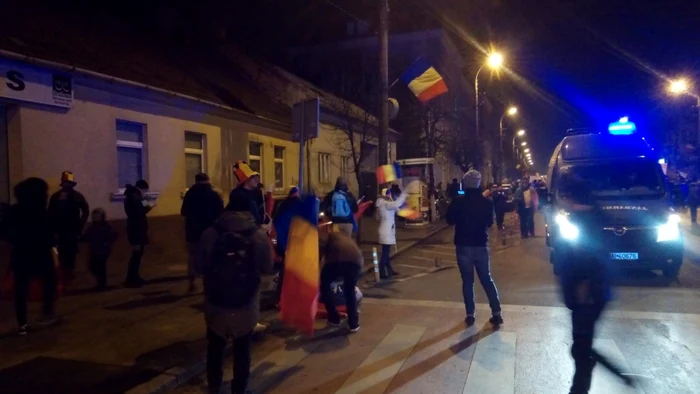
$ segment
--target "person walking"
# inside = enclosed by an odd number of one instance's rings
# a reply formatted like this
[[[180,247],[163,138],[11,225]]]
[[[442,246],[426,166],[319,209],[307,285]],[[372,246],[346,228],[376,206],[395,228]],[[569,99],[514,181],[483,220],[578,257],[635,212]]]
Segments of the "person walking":
[[[31,280],[40,279],[42,283],[42,317],[38,324],[49,325],[56,321],[54,314],[54,303],[56,295],[57,283],[56,269],[54,262],[53,249],[55,245],[55,240],[52,225],[52,221],[47,209],[48,195],[48,185],[44,180],[37,178],[29,178],[14,186],[14,194],[17,202],[10,207],[3,221],[2,233],[4,238],[8,240],[12,247],[10,258],[10,269],[13,275],[15,311],[19,335],[26,335],[28,330],[27,311],[27,303]]]
[[[324,200],[324,204],[329,212],[332,222],[332,232],[341,232],[351,237],[354,230],[355,224],[354,214],[358,209],[357,201],[348,188],[347,182],[344,177],[338,177],[333,191],[328,194]]]
[[[494,184],[491,188],[491,199],[493,203],[497,227],[500,231],[504,229],[504,223],[505,215],[506,211],[507,199],[505,195],[502,190],[500,190],[498,185]]]
[[[66,283],[71,283],[74,274],[76,259],[78,252],[78,242],[89,216],[89,206],[84,196],[75,189],[77,183],[72,172],[64,171],[61,176],[60,190],[55,193],[50,197],[48,210],[57,239],[59,260],[63,278]]]
[[[484,197],[479,187],[481,182],[481,174],[474,170],[470,170],[464,176],[462,182],[465,194],[457,196],[448,207],[447,220],[448,224],[455,226],[454,242],[456,247],[457,262],[462,279],[462,290],[466,312],[465,323],[471,327],[475,322],[474,270],[487,295],[492,314],[489,322],[496,326],[503,324],[501,313],[501,306],[497,289],[490,272],[490,254],[488,244],[488,230],[493,224],[493,205],[491,201]]]
[[[211,184],[209,176],[205,173],[200,173],[195,176],[195,184],[191,186],[185,194],[181,208],[181,214],[185,219],[185,227],[188,256],[188,275],[189,281],[188,292],[192,293],[197,290],[196,281],[198,274],[196,267],[197,250],[202,233],[214,224],[224,210],[223,201],[220,196],[214,189]]]
[[[325,306],[328,316],[328,325],[332,327],[340,326],[341,322],[335,303],[331,285],[337,278],[342,278],[348,319],[348,329],[352,334],[360,330],[359,317],[355,289],[360,276],[364,258],[360,249],[354,240],[344,233],[340,232],[332,232],[319,236],[320,255],[324,262],[321,272],[320,284],[321,288],[321,299]]]
[[[142,286],[145,282],[140,275],[140,270],[141,262],[148,240],[148,226],[147,215],[154,206],[154,203],[150,201],[145,197],[150,185],[144,180],[139,180],[134,186],[127,185],[125,193],[124,208],[127,218],[127,237],[132,249],[132,253],[128,265],[127,275],[125,281],[126,287],[138,288]]]
[[[225,350],[229,338],[233,338],[233,370],[232,393],[241,394],[246,392],[250,373],[251,359],[251,339],[260,314],[260,292],[261,274],[272,272],[272,255],[267,235],[260,227],[250,209],[250,202],[243,193],[234,194],[219,220],[202,234],[199,251],[199,267],[204,277],[205,311],[205,320],[207,327],[207,377],[209,393],[219,393],[223,382],[223,369]]]
[[[112,247],[118,236],[110,224],[107,222],[106,213],[103,209],[97,208],[91,212],[91,222],[88,226],[82,239],[88,243],[90,252],[89,259],[89,269],[97,281],[96,290],[101,291],[107,290],[107,262],[112,251]]]
[[[538,194],[527,179],[521,180],[521,186],[517,193],[516,199],[518,203],[518,212],[520,219],[521,238],[525,239],[529,236],[535,237],[534,217],[539,201]]]
[[[447,195],[450,200],[452,200],[456,197],[457,197],[461,188],[457,178],[454,178],[451,183],[447,187]]]
[[[395,201],[392,197],[392,192],[388,189],[383,189],[381,194],[378,198],[376,203],[379,220],[378,233],[378,239],[381,246],[381,258],[379,263],[380,279],[389,279],[394,275],[400,274],[392,268],[391,263],[391,249],[396,243],[396,229],[395,218],[400,208],[407,199],[407,193],[400,194]]]

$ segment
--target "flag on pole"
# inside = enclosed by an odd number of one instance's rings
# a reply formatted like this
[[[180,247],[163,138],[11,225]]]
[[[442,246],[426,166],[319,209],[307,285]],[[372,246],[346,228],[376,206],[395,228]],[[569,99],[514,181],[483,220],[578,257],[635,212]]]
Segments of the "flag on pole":
[[[418,99],[421,103],[425,103],[438,96],[447,92],[448,90],[444,80],[440,75],[424,58],[420,58],[415,62],[401,75],[400,80],[404,82]]]
[[[397,161],[392,164],[379,166],[376,171],[377,180],[378,184],[382,184],[392,182],[403,177],[403,176],[400,164]]]
[[[301,202],[295,205],[291,214],[291,219],[285,256],[284,278],[280,303],[281,319],[285,324],[296,327],[304,333],[309,335],[313,334],[315,318],[318,306],[319,284],[319,244],[318,225],[319,203],[314,195],[303,197]]]

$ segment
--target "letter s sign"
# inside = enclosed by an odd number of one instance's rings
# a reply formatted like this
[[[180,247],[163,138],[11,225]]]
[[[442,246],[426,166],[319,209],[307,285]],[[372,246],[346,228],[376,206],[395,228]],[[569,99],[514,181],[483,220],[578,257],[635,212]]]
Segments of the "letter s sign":
[[[26,86],[24,80],[24,75],[20,72],[15,70],[11,70],[6,73],[6,78],[10,81],[6,82],[6,84],[9,88],[15,91],[23,91]]]

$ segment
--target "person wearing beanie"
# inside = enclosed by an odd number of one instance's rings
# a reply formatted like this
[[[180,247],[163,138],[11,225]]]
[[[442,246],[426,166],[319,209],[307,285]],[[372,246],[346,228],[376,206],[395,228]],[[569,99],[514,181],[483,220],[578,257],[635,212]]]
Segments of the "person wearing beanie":
[[[250,209],[249,199],[242,193],[232,193],[232,197],[227,207],[215,224],[202,234],[199,247],[198,267],[204,278],[205,310],[204,316],[207,328],[207,376],[209,393],[219,393],[223,383],[223,366],[228,341],[233,337],[233,379],[231,386],[231,393],[245,393],[248,385],[251,363],[251,342],[260,314],[260,291],[261,275],[272,272],[272,253],[267,235],[260,227]]]
[[[484,197],[480,189],[481,175],[478,171],[470,170],[463,176],[462,183],[464,193],[455,197],[448,207],[447,222],[455,227],[454,244],[455,242],[458,266],[462,279],[462,289],[466,312],[465,322],[469,326],[474,325],[475,319],[474,270],[486,293],[492,312],[490,323],[496,326],[503,324],[500,301],[497,289],[490,272],[490,259],[488,243],[488,230],[493,224],[494,209],[492,201]]]
[[[84,196],[75,189],[77,183],[72,172],[68,171],[64,171],[61,176],[60,190],[55,193],[50,197],[48,210],[57,239],[60,264],[64,280],[70,284],[75,268],[75,264],[78,251],[78,243],[90,213],[89,206]]]
[[[192,293],[196,291],[197,287],[195,282],[198,274],[195,268],[195,262],[198,246],[202,233],[214,224],[221,214],[224,208],[223,201],[218,193],[214,190],[209,177],[206,173],[200,173],[195,176],[195,184],[190,187],[185,194],[181,208],[181,214],[185,219],[185,223],[186,241],[188,245],[188,269],[189,283],[188,292]]]

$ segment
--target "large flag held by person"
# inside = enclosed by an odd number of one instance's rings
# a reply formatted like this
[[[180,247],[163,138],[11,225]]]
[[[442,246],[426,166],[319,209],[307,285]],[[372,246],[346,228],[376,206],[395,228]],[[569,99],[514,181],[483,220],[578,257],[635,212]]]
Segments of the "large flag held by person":
[[[376,171],[377,183],[380,184],[389,183],[402,178],[403,176],[400,164],[397,161],[392,164],[384,165],[378,167]]]
[[[309,335],[313,334],[315,318],[318,306],[319,284],[319,244],[318,225],[319,203],[315,195],[303,196],[300,203],[296,204],[290,211],[291,216],[285,256],[284,278],[280,303],[281,319],[285,324],[298,328],[304,333]]]
[[[425,103],[436,97],[445,93],[448,91],[447,85],[441,76],[423,57],[416,61],[401,75],[400,80],[404,82],[418,99],[421,103]]]

